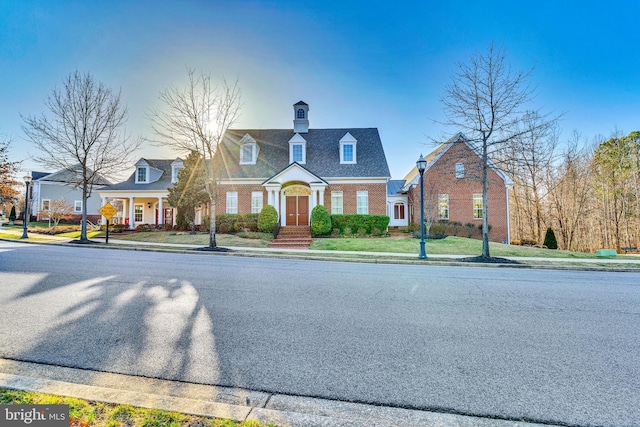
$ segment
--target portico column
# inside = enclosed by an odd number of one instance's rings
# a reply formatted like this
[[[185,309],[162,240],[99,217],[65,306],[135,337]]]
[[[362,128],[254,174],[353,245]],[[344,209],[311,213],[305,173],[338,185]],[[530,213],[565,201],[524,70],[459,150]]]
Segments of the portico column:
[[[268,195],[268,199],[267,204],[274,206],[273,205],[273,191],[272,189],[268,189],[267,191]]]
[[[275,190],[274,191],[274,196],[273,205],[275,208],[279,216],[281,211],[280,208],[280,191],[281,190],[277,189]]]
[[[162,196],[158,198],[158,225],[160,225],[164,224],[163,202],[163,200]]]
[[[318,191],[315,189],[313,189],[312,192],[312,200],[311,211],[318,203]]]
[[[324,188],[323,188],[319,190],[319,204],[324,206],[324,192],[325,192]]]
[[[129,197],[129,229],[132,230],[134,229],[134,218],[135,220],[134,211],[134,197]]]

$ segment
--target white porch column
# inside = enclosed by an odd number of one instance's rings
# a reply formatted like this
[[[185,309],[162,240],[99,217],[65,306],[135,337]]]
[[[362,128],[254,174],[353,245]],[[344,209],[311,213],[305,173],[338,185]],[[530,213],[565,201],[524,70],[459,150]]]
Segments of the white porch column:
[[[279,216],[281,211],[280,206],[280,191],[281,190],[277,189],[275,190],[274,191],[274,195],[273,206],[275,207],[278,214]]]
[[[160,225],[164,224],[164,219],[163,204],[163,200],[162,196],[160,197],[158,197],[158,224],[156,225]]]
[[[268,197],[267,205],[268,204],[273,206],[273,190],[271,189],[267,189]]]
[[[283,193],[280,197],[280,192],[278,189],[276,192],[279,196],[280,203],[280,208],[279,213],[281,226],[286,226],[286,197]]]
[[[309,213],[318,203],[318,192],[316,189],[312,189],[312,201],[310,209]]]
[[[319,190],[319,204],[324,206],[324,196],[325,190],[326,189],[322,188],[320,189]]]
[[[134,225],[135,214],[134,213],[134,197],[129,197],[129,229],[132,230],[135,228]]]

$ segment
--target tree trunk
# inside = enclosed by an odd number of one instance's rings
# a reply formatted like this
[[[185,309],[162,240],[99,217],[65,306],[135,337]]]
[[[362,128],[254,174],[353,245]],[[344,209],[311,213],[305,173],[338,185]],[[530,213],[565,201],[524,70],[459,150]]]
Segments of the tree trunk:
[[[88,197],[87,196],[87,189],[85,184],[82,189],[82,213],[81,228],[80,241],[83,242],[88,240],[87,237],[87,201]]]
[[[482,208],[482,257],[486,258],[490,257],[489,244],[488,217],[488,171],[487,148],[486,140],[483,145],[483,151],[482,155],[483,159],[482,170],[482,184],[483,188],[482,195],[482,199],[483,203]]]

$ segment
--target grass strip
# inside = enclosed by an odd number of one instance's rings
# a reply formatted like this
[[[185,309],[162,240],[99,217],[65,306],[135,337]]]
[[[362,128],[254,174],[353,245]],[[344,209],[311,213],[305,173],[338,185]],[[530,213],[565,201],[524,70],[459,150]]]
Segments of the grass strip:
[[[135,407],[127,405],[90,401],[75,398],[39,393],[0,388],[0,404],[68,404],[70,408],[70,425],[76,427],[117,427],[121,426],[134,427],[249,427],[263,427],[272,426],[254,421],[237,422],[232,420],[197,416],[153,409]]]

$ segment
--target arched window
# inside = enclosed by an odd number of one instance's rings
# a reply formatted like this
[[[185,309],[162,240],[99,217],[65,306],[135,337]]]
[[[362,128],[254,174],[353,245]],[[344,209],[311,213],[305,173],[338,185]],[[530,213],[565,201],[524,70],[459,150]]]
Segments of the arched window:
[[[305,113],[304,109],[301,108],[297,110],[297,119],[305,119]]]
[[[405,219],[405,206],[403,202],[397,201],[399,202],[395,202],[394,207],[394,219],[398,220],[402,220]]]

